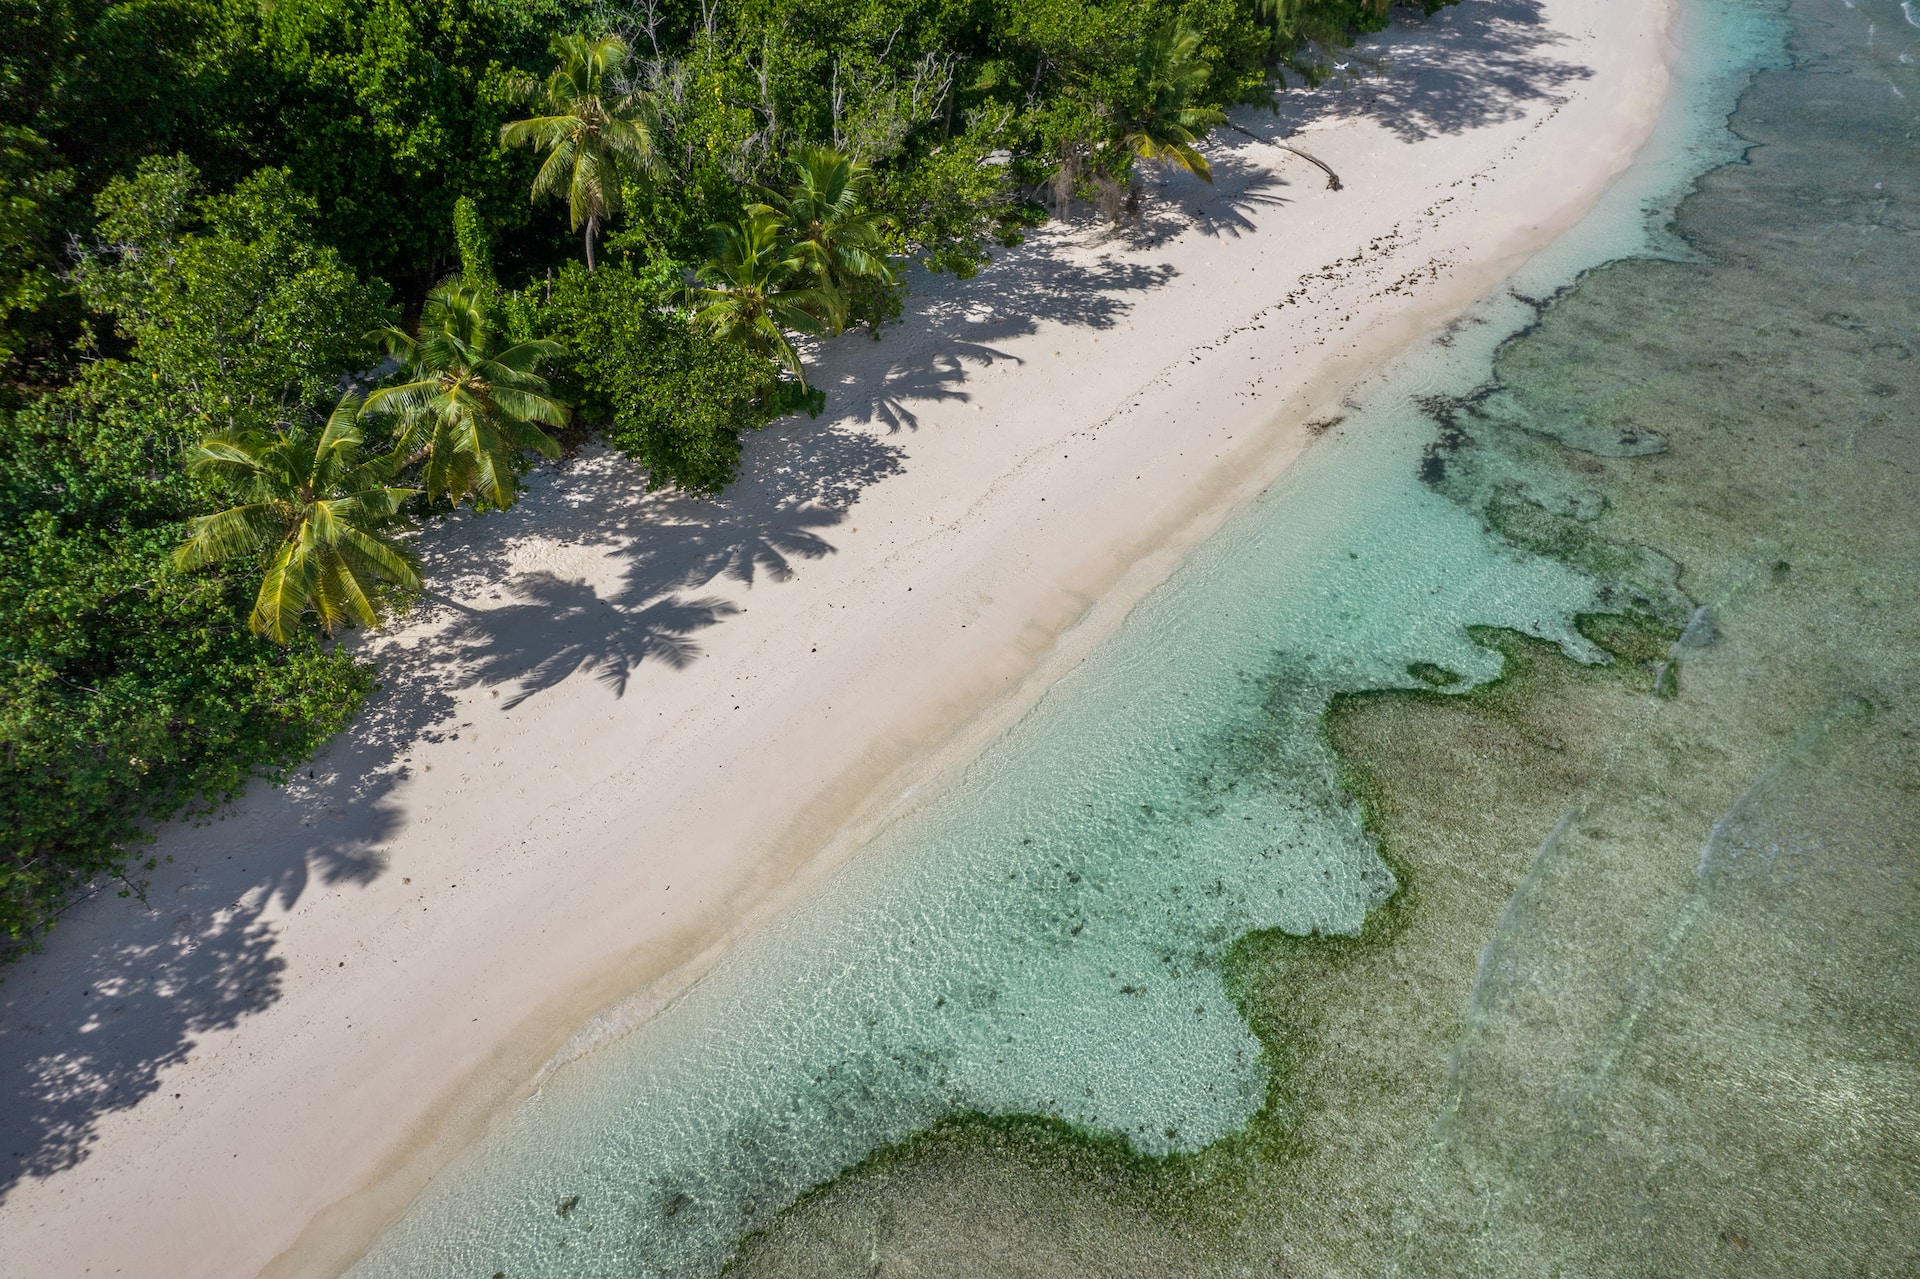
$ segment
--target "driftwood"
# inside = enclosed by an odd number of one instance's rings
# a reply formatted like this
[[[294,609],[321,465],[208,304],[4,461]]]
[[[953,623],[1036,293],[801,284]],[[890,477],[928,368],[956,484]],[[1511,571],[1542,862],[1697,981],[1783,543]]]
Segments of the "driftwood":
[[[1226,127],[1251,139],[1290,152],[1316,166],[1327,175],[1329,189],[1336,191],[1343,189],[1343,183],[1335,171],[1323,161],[1300,149],[1284,142],[1273,142],[1228,121]]]

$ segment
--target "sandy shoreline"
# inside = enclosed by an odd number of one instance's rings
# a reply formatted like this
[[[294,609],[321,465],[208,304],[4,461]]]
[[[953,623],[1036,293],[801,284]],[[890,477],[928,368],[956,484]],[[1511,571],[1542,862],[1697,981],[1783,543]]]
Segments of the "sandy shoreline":
[[[1562,0],[1469,0],[1384,42],[1392,62],[1378,79],[1283,101],[1283,116],[1240,121],[1269,137],[1298,127],[1347,185],[1335,194],[1304,161],[1230,133],[1215,147],[1217,188],[1174,182],[1129,237],[1052,229],[967,284],[921,281],[905,321],[878,343],[849,339],[828,350],[817,373],[837,418],[784,423],[750,443],[747,479],[721,504],[640,496],[618,460],[594,453],[538,478],[521,508],[428,535],[433,602],[376,646],[387,688],[359,723],[284,792],[258,787],[220,824],[169,830],[147,902],[92,902],[0,987],[10,1176],[0,1210],[9,1273],[334,1275],[555,1058],[642,1016],[946,777],[1021,713],[1244,499],[1272,482],[1381,360],[1451,321],[1588,210],[1649,134],[1664,93],[1668,0],[1638,0],[1600,12]]]

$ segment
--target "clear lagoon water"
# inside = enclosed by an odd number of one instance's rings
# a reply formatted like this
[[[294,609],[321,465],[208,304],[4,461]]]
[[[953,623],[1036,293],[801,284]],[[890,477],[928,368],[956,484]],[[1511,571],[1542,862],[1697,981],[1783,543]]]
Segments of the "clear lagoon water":
[[[1583,663],[1605,656],[1574,629],[1577,615],[1628,604],[1685,625],[1699,602],[1738,594],[1739,564],[1662,579],[1658,555],[1612,570],[1496,533],[1487,494],[1521,492],[1539,509],[1583,513],[1580,481],[1494,439],[1500,421],[1600,454],[1634,453],[1639,436],[1569,439],[1594,425],[1590,389],[1519,378],[1488,390],[1501,345],[1540,319],[1538,305],[1598,265],[1628,257],[1686,270],[1698,252],[1667,227],[1691,183],[1742,153],[1725,120],[1755,68],[1785,66],[1786,6],[1752,0],[1687,0],[1680,78],[1654,143],[1593,214],[1440,343],[1415,351],[1367,385],[1361,408],[1232,521],[936,800],[892,826],[782,922],[740,946],[660,1015],[556,1070],[503,1126],[438,1180],[351,1273],[361,1277],[718,1275],[740,1238],[867,1155],[953,1114],[1038,1115],[1121,1137],[1142,1156],[1199,1151],[1244,1128],[1268,1102],[1272,1060],[1227,992],[1221,964],[1237,938],[1271,928],[1304,937],[1354,934],[1399,887],[1347,791],[1324,725],[1329,700],[1347,691],[1420,687],[1410,670],[1423,662],[1480,683],[1501,673],[1501,655],[1469,637],[1468,627],[1502,627],[1553,643]],[[1451,1101],[1433,1120],[1435,1156],[1392,1185],[1409,1221],[1442,1223],[1398,1256],[1409,1273],[1473,1273],[1452,1225],[1487,1204],[1555,1192],[1581,1159],[1543,1138],[1516,1155],[1475,1111],[1514,1083],[1504,1042],[1542,1033],[1501,957],[1545,952],[1597,963],[1582,902],[1631,919],[1635,869],[1572,889],[1606,859],[1568,860],[1578,837],[1555,831],[1497,929],[1454,1056]],[[1751,779],[1698,853],[1698,890],[1625,964],[1630,990],[1652,990],[1727,925],[1721,907],[1814,846],[1850,839],[1835,815],[1788,817],[1792,798],[1843,794],[1844,743],[1872,700],[1838,698]],[[1654,1003],[1632,995],[1581,1057],[1583,1114],[1605,1114]],[[1470,406],[1478,443],[1454,441],[1449,482],[1434,483],[1435,402]],[[1860,1],[1881,57],[1920,47],[1898,4]],[[1749,912],[1786,938],[1826,905],[1769,900]],[[1473,1239],[1533,1237],[1489,1208]],[[1705,681],[1736,646],[1723,644],[1680,676]]]

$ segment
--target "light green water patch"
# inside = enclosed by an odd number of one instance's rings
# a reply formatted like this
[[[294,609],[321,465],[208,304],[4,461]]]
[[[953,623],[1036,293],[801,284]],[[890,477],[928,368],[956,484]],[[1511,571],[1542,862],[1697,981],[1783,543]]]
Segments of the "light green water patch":
[[[1269,1273],[1278,1255],[1375,1274],[1415,1220],[1452,1230],[1451,1174],[1412,1158],[1446,1100],[1446,1048],[1459,1033],[1477,952],[1554,818],[1588,784],[1623,722],[1690,699],[1654,699],[1656,629],[1692,616],[1685,558],[1608,527],[1614,496],[1545,512],[1597,530],[1593,545],[1646,549],[1621,561],[1551,559],[1515,525],[1490,537],[1487,504],[1422,482],[1435,427],[1418,404],[1476,405],[1496,344],[1536,314],[1526,301],[1506,298],[1367,389],[1363,409],[1218,536],[938,801],[889,831],[780,926],[744,945],[669,1009],[636,1032],[566,1068],[425,1196],[353,1272],[363,1276],[712,1275],[740,1240],[805,1192],[883,1150],[758,1236],[740,1264],[752,1273]],[[1584,258],[1563,241],[1546,292],[1644,231],[1643,213],[1699,161],[1710,67],[1644,167],[1620,186],[1591,227]],[[1462,434],[1445,464],[1461,482],[1509,464],[1508,454]],[[1370,724],[1418,776],[1411,784],[1342,737]],[[1433,848],[1403,811],[1444,818],[1475,839]],[[1533,495],[1570,490],[1541,458],[1521,458]],[[1647,616],[1584,625],[1606,592]],[[1667,453],[1607,455],[1621,466],[1677,455],[1672,432]],[[1436,692],[1449,672],[1469,691]]]

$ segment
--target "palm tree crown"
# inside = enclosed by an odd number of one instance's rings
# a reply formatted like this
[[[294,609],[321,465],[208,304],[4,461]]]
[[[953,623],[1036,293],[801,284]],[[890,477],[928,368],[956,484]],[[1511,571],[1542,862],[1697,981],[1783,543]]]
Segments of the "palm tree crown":
[[[697,275],[708,284],[693,293],[700,306],[693,319],[717,338],[741,342],[750,349],[779,359],[805,385],[804,371],[797,353],[786,338],[786,330],[820,334],[838,314],[838,299],[823,289],[803,286],[810,266],[795,246],[780,235],[781,218],[770,211],[744,217],[737,225],[718,224],[711,228],[712,255]]]
[[[749,207],[749,214],[775,217],[793,252],[825,288],[843,299],[850,282],[858,277],[891,282],[895,276],[885,256],[882,217],[859,209],[869,171],[866,165],[829,148],[809,145],[801,147],[794,157],[797,173],[795,184],[786,196],[763,188],[756,191],[762,201]]]
[[[554,38],[550,47],[559,64],[542,84],[523,88],[536,97],[543,114],[503,125],[499,134],[502,146],[529,145],[548,154],[533,182],[532,198],[566,192],[573,230],[585,225],[585,248],[589,271],[594,268],[594,242],[602,222],[623,207],[623,182],[654,172],[659,166],[657,150],[658,120],[650,99],[640,91],[618,94],[616,84],[631,54],[626,43],[617,36],[589,37],[572,33]]]
[[[1202,37],[1192,28],[1176,22],[1159,29],[1147,39],[1136,58],[1136,83],[1142,97],[1134,118],[1124,123],[1122,142],[1140,158],[1182,168],[1211,184],[1210,165],[1195,147],[1209,129],[1225,122],[1225,114],[1213,107],[1194,105],[1201,99],[1212,68],[1200,55]]]
[[[367,410],[399,412],[403,421],[398,451],[404,465],[425,460],[424,482],[429,501],[444,496],[456,504],[471,493],[499,508],[510,504],[518,485],[518,462],[527,449],[555,458],[561,448],[538,424],[558,427],[568,422],[568,409],[551,395],[548,382],[535,371],[540,361],[564,352],[559,343],[536,339],[503,347],[492,330],[480,290],[449,279],[428,294],[417,337],[392,328],[380,333],[392,355],[402,362],[404,382],[375,391],[367,400]]]
[[[377,619],[369,593],[379,578],[417,588],[420,580],[404,552],[381,533],[395,522],[401,504],[417,491],[386,486],[396,467],[391,457],[361,458],[360,397],[351,394],[342,399],[321,431],[280,434],[257,431],[229,432],[209,436],[189,455],[189,468],[196,474],[220,477],[238,485],[248,500],[230,509],[189,521],[189,538],[173,554],[176,568],[191,569],[253,553],[278,539],[249,618],[251,629],[282,644],[289,642],[301,616],[311,607],[329,635],[343,624],[371,624]]]

